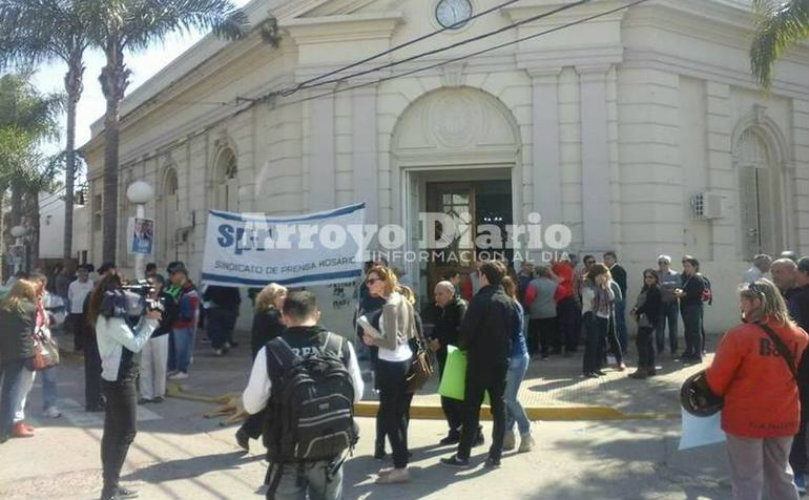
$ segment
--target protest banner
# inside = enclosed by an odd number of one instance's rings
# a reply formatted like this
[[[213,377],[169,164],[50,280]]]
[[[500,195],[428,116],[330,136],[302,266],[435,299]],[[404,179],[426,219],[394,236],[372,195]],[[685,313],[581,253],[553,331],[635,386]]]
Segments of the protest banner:
[[[363,255],[362,229],[364,221],[365,205],[361,203],[324,212],[290,217],[267,217],[262,215],[242,214],[209,210],[202,275],[203,283],[235,287],[262,287],[270,283],[276,283],[290,287],[305,287],[355,281],[362,275]]]

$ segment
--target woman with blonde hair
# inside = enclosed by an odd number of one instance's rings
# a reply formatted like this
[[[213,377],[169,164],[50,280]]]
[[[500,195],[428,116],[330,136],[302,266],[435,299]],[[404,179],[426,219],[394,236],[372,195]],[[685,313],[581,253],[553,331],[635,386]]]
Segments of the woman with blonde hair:
[[[252,327],[251,340],[252,359],[255,360],[258,352],[271,340],[283,334],[286,328],[282,316],[283,305],[287,295],[287,288],[276,283],[270,283],[255,298],[255,310]],[[258,413],[250,416],[239,429],[235,435],[237,443],[244,451],[249,451],[249,439],[257,439],[261,436],[266,415],[264,410]]]
[[[381,469],[377,484],[387,484],[409,482],[407,434],[407,410],[411,396],[407,393],[406,378],[413,355],[409,341],[416,336],[416,322],[413,304],[401,292],[396,276],[391,269],[381,266],[374,266],[367,272],[366,283],[371,295],[384,298],[385,302],[379,317],[379,327],[367,326],[363,338],[366,345],[379,347],[378,360],[374,367],[379,390],[380,403],[379,412],[384,431],[390,441],[393,452],[393,469]]]
[[[809,342],[809,336],[791,320],[783,299],[773,283],[765,279],[760,279],[740,290],[740,305],[743,323],[729,330],[722,338],[711,366],[707,369],[705,378],[712,393],[724,397],[721,425],[727,436],[727,449],[729,458],[733,500],[761,499],[765,483],[770,497],[785,500],[797,500],[799,496],[788,459],[794,435],[798,432],[800,423],[799,392],[796,377],[796,368]]]
[[[252,328],[251,342],[252,356],[254,360],[257,353],[268,342],[274,338],[282,334],[285,328],[282,319],[282,315],[283,303],[287,294],[287,288],[276,283],[271,283],[264,288],[257,296],[255,302],[255,311]]]
[[[22,398],[22,394],[27,378],[33,379],[33,372],[27,368],[26,364],[35,354],[34,335],[37,297],[35,284],[27,280],[18,280],[0,303],[0,378],[2,378],[2,390],[0,394],[0,443],[7,441],[9,437],[32,437],[34,433],[25,426],[24,421],[14,422],[15,414]]]

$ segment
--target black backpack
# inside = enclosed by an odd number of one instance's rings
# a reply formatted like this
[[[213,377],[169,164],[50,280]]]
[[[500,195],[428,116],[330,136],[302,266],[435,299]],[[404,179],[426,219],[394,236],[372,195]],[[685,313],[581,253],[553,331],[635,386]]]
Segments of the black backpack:
[[[354,421],[354,386],[351,376],[341,358],[344,339],[338,335],[326,332],[322,346],[314,349],[315,353],[307,356],[298,356],[281,336],[266,343],[268,370],[272,385],[271,394],[263,434],[269,462],[276,464],[332,460],[353,449],[358,439],[358,428]]]

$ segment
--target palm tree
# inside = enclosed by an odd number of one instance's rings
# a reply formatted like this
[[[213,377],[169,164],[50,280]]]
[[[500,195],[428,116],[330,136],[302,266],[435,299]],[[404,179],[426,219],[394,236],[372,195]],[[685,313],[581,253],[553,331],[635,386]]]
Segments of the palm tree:
[[[37,148],[43,140],[59,138],[57,118],[63,109],[63,95],[42,95],[30,84],[31,72],[20,74],[9,74],[0,78],[0,188],[4,192],[9,185],[12,189],[12,226],[20,225],[26,213],[34,222],[34,228],[38,228],[38,195],[41,190],[52,187],[54,176],[61,163],[56,159],[52,161],[46,161]],[[34,235],[38,246],[38,230]],[[30,209],[24,212],[26,201]]]
[[[236,8],[230,0],[79,0],[83,18],[90,23],[93,43],[103,51],[106,57],[106,64],[99,79],[106,101],[104,129],[103,246],[103,261],[115,261],[117,241],[118,174],[119,166],[119,119],[120,105],[129,83],[129,73],[124,60],[125,52],[142,50],[155,41],[164,41],[167,35],[176,31],[188,33],[192,30],[212,30],[218,35],[231,40],[243,38],[247,32],[247,16]]]
[[[74,183],[76,175],[76,160],[75,143],[77,106],[83,92],[84,54],[90,43],[86,25],[79,14],[78,0],[0,0],[0,65],[0,69],[6,66],[26,67],[57,60],[63,61],[68,66],[64,81],[67,100],[66,147],[65,154],[65,213],[63,258],[67,261],[72,258],[73,213],[74,203]]]
[[[805,40],[809,40],[809,0],[754,0],[754,5],[759,18],[756,33],[750,51],[751,66],[753,74],[766,89],[771,85],[772,77],[772,71],[776,61],[790,48]]]

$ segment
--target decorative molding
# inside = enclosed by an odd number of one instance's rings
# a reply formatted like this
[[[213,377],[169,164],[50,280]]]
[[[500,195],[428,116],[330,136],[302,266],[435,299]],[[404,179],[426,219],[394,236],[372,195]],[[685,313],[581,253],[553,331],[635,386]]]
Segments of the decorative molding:
[[[311,18],[300,18],[289,21],[284,26],[297,45],[318,44],[326,43],[390,39],[395,29],[405,19],[402,12],[382,14],[358,14]]]
[[[466,62],[462,61],[443,65],[442,68],[443,73],[442,76],[442,84],[446,87],[460,87],[465,85],[466,79],[465,74]]]

